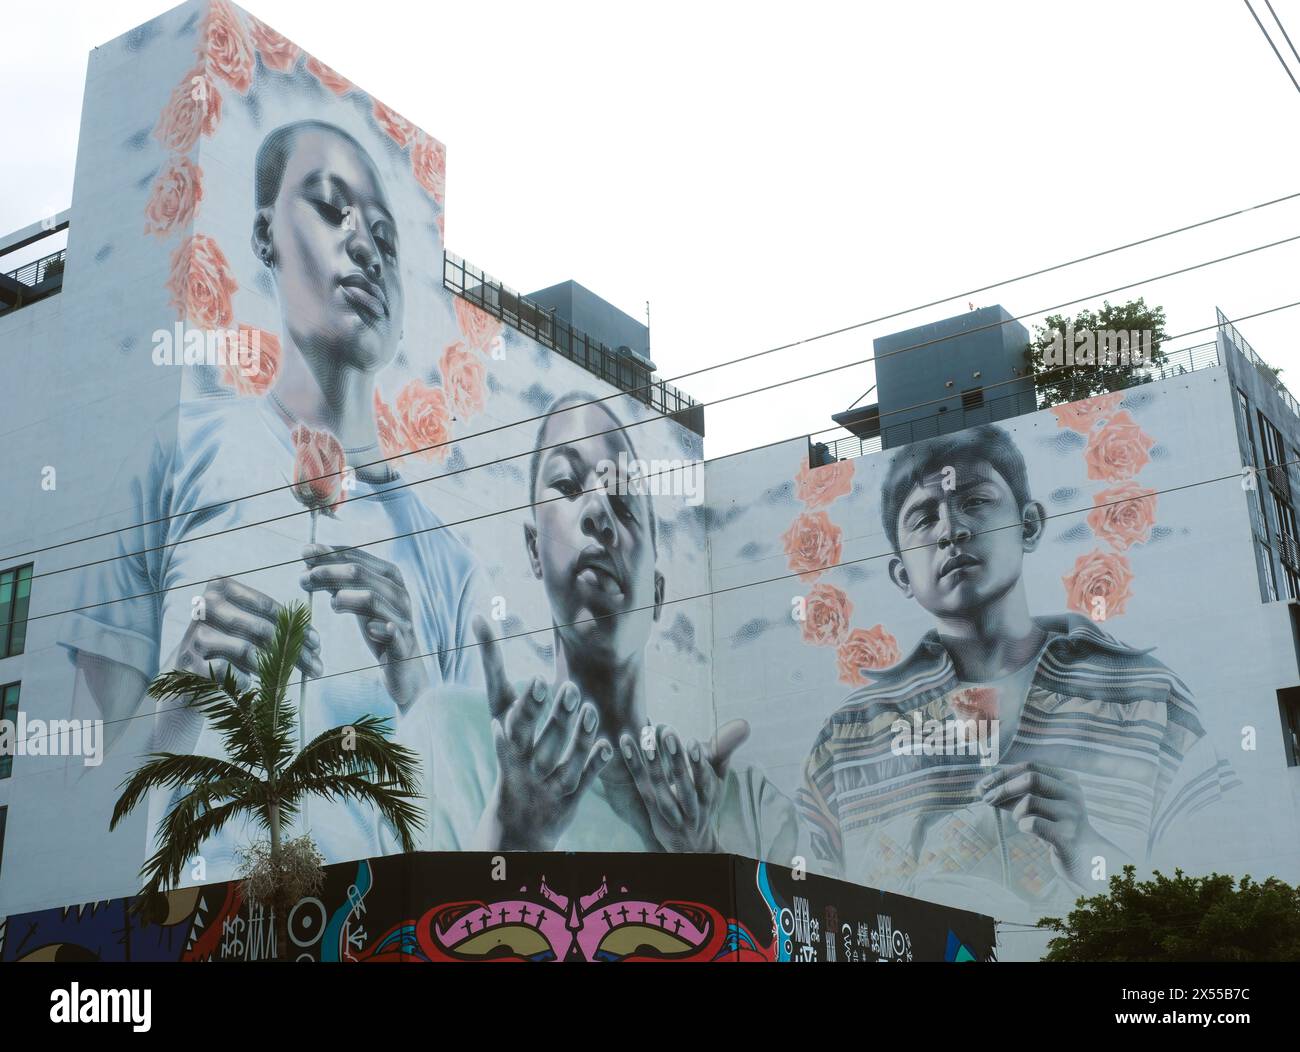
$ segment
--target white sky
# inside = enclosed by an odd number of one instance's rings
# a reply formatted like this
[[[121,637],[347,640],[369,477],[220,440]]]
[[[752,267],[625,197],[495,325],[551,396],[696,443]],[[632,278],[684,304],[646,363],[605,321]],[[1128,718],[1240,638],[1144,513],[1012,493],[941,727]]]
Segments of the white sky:
[[[943,3],[707,2],[438,2],[250,0],[251,12],[448,144],[447,247],[523,292],[572,277],[638,318],[652,302],[652,355],[665,378],[1300,190],[1300,98],[1240,0]],[[0,180],[0,233],[69,206],[87,52],[163,11],[166,0],[47,0],[6,10],[0,42],[0,96],[6,100]],[[1300,232],[1299,201],[974,298],[1022,313]],[[1116,303],[1140,294],[1166,307],[1170,334],[1213,324],[1216,304],[1234,317],[1300,299],[1300,241],[1114,296]],[[873,383],[870,364],[706,410],[709,457],[819,429]],[[871,355],[871,337],[967,310],[965,297],[952,304],[679,383],[694,398],[710,399]],[[1239,327],[1300,393],[1300,307]],[[1300,48],[1300,0],[1274,0],[1274,7]],[[1254,4],[1300,78],[1300,69],[1259,0]],[[1169,348],[1211,340],[1209,333],[1173,342]]]

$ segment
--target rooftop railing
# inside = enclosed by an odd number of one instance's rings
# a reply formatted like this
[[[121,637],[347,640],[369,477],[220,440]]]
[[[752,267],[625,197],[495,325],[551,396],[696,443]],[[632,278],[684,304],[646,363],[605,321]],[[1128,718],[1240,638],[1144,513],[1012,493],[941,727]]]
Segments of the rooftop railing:
[[[650,408],[673,418],[697,434],[704,435],[703,407],[665,381],[655,379],[649,364],[636,355],[615,350],[574,328],[547,308],[528,299],[452,253],[444,252],[444,286],[538,342],[569,359],[603,380],[628,393]]]
[[[1294,415],[1300,418],[1300,405],[1278,377],[1278,370],[1268,365],[1253,349],[1228,318],[1216,307],[1216,313],[1219,326],[1225,337],[1262,375]]]
[[[1080,400],[1090,396],[1086,375],[1080,375],[1078,387],[1063,397],[1048,397],[1043,392],[1017,391],[984,400],[980,406],[939,411],[913,420],[890,424],[887,414],[881,414],[881,431],[889,440],[890,448],[1039,410]],[[1127,388],[1221,365],[1217,343],[1212,342],[1167,352],[1163,363],[1134,370]],[[853,436],[819,444],[827,449],[819,458],[824,463],[880,452],[884,446],[880,435],[865,439]]]
[[[67,255],[66,246],[48,253],[17,268],[9,268],[4,265],[11,255],[65,232],[69,225],[68,212],[63,212],[0,237],[0,316],[6,314],[61,292]]]
[[[5,272],[4,276],[30,288],[41,285],[45,280],[62,274],[66,261],[68,249],[64,248],[9,272]]]

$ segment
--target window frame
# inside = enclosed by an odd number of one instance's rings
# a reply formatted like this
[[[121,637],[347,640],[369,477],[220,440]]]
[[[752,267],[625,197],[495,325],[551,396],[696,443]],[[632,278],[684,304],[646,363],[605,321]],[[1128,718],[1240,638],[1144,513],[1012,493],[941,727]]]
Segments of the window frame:
[[[0,719],[12,720],[16,726],[21,700],[20,693],[21,681],[17,681],[0,685]],[[0,780],[6,779],[12,776],[14,755],[0,755]],[[8,698],[10,689],[14,690],[12,716],[10,712]],[[16,754],[17,747],[16,732],[11,739]]]
[[[18,656],[24,652],[30,608],[30,602],[34,564],[28,563],[0,569],[0,591],[9,588],[9,597],[0,608],[0,659]],[[25,583],[27,591],[25,596],[18,595]],[[18,638],[16,647],[13,640],[16,634]]]

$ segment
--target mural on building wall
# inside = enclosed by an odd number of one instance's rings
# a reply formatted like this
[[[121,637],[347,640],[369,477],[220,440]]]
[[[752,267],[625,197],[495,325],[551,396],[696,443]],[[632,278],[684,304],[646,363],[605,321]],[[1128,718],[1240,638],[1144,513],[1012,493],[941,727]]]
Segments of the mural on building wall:
[[[996,950],[991,919],[816,877],[799,879],[788,869],[746,859],[712,856],[649,858],[643,855],[465,854],[382,857],[329,866],[321,894],[298,901],[288,917],[292,954],[297,960],[334,963],[435,962],[876,962],[993,960]],[[130,916],[130,898],[8,917],[0,936],[0,961],[214,961],[263,960],[277,956],[274,918],[244,901],[238,882],[170,891],[143,918]]]
[[[229,666],[246,678],[282,604],[311,602],[314,632],[300,662],[303,737],[376,714],[421,758],[424,850],[473,852],[730,853],[769,862],[726,894],[684,891],[655,868],[546,869],[497,889],[467,875],[416,896],[389,865],[398,840],[370,810],[351,803],[311,800],[300,819],[332,866],[327,895],[295,912],[295,940],[312,959],[567,958],[769,956],[779,959],[984,959],[992,946],[882,905],[899,894],[1031,922],[1099,889],[1099,878],[1186,844],[1238,781],[1214,707],[1205,642],[1168,626],[1189,603],[1178,568],[1197,521],[1174,488],[1202,476],[1173,404],[1141,388],[815,470],[794,443],[709,468],[722,497],[704,499],[700,438],[443,288],[446,159],[438,141],[226,0],[184,6],[110,47],[187,49],[180,80],[139,92],[141,134],[120,147],[134,172],[148,155],[149,178],[124,181],[117,196],[141,218],[134,236],[167,263],[153,295],[169,312],[150,353],[184,368],[180,404],[162,404],[148,440],[131,444],[104,506],[131,509],[132,528],[105,534],[112,549],[78,573],[78,611],[60,618],[60,643],[79,669],[77,683],[109,725],[108,749],[219,754],[219,737],[193,709],[153,706],[144,691],[160,670]],[[9,919],[6,960],[62,945],[102,956],[263,955],[270,927],[248,914],[232,884],[177,891],[146,929],[124,923],[119,903]],[[782,868],[798,863],[881,891],[871,910],[786,882]],[[207,882],[231,879],[239,847],[263,831],[231,825],[202,849]],[[172,798],[151,798],[142,861]],[[148,721],[148,744],[115,735],[132,720]]]
[[[765,545],[753,545],[757,507],[714,545],[749,543],[755,561],[784,559],[790,587],[765,589],[768,618],[717,629],[742,654],[760,637],[767,653],[787,661],[788,690],[808,675],[826,700],[809,728],[802,768],[793,787],[815,866],[854,881],[1009,916],[1065,909],[1080,895],[1103,891],[1108,877],[1130,861],[1142,869],[1162,851],[1186,842],[1224,796],[1241,784],[1227,756],[1233,738],[1209,734],[1204,703],[1157,653],[1187,642],[1167,626],[1166,597],[1146,575],[1166,580],[1178,516],[1162,522],[1159,483],[1186,482],[1194,468],[1154,437],[1171,408],[1140,388],[1132,394],[1113,393],[998,426],[988,425],[917,442],[892,452],[810,470],[806,458],[793,473],[794,520],[780,536],[775,510]],[[748,701],[755,718],[776,702]],[[1140,632],[1142,647],[1128,641],[1130,626]],[[858,539],[851,552],[845,523]],[[754,575],[776,576],[765,563]]]
[[[697,464],[700,438],[656,414],[442,287],[446,150],[427,133],[226,0],[212,0],[175,11],[150,32],[128,35],[129,49],[192,46],[195,59],[146,116],[156,173],[124,197],[139,201],[143,237],[169,260],[164,292],[175,326],[153,334],[156,363],[184,363],[181,406],[165,405],[151,441],[133,446],[112,489],[137,500],[136,527],[113,534],[109,556],[79,576],[80,597],[60,636],[98,710],[114,722],[151,718],[150,750],[221,756],[219,735],[190,709],[147,700],[146,685],[162,669],[227,667],[248,678],[280,608],[293,599],[312,603],[314,632],[300,662],[303,740],[366,715],[388,717],[397,739],[420,755],[426,790],[423,848],[734,850],[789,861],[795,846],[794,806],[738,755],[749,728],[740,720],[715,738],[708,695],[708,601],[679,602],[708,577],[702,493],[656,486],[621,495],[601,486],[610,465]],[[397,838],[367,807],[312,799],[302,817],[329,862],[395,852]],[[231,876],[240,844],[263,834],[249,824],[227,826],[202,852],[210,878]],[[146,849],[176,796],[151,796]]]

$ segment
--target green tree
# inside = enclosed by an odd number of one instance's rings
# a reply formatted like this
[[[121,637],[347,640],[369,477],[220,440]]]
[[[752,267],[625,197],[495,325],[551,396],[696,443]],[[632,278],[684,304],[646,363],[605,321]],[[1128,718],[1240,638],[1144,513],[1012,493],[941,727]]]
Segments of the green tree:
[[[1159,306],[1148,306],[1142,297],[1118,306],[1105,302],[1099,311],[1084,309],[1071,319],[1063,315],[1050,315],[1036,329],[1034,339],[1026,346],[1025,357],[1042,405],[1061,404],[1127,388],[1151,380],[1151,374],[1130,364],[1052,365],[1053,333],[1123,331],[1151,332],[1151,364],[1159,366],[1167,359],[1162,345],[1166,339],[1164,309]]]
[[[417,797],[417,754],[388,739],[388,720],[372,716],[325,731],[298,751],[297,707],[286,699],[289,680],[310,627],[310,611],[300,602],[281,609],[271,645],[259,650],[256,681],[241,691],[232,670],[219,677],[209,665],[208,675],[173,670],[157,677],[148,688],[151,698],[195,707],[222,736],[227,759],[156,752],[124,783],[109,824],[112,830],[153,790],[182,791],[160,824],[157,851],[140,869],[144,886],[132,909],[144,913],[165,891],[176,886],[182,872],[206,840],[232,821],[250,816],[270,834],[265,853],[253,849],[245,883],[275,914],[277,954],[288,953],[287,912],[304,887],[311,885],[310,869],[320,861],[308,841],[285,841],[285,834],[308,795],[370,803],[392,826],[404,851],[411,851],[424,815],[411,801]]]
[[[1132,865],[1110,879],[1110,894],[1079,900],[1067,919],[1043,918],[1038,925],[1060,933],[1051,940],[1045,960],[1071,962],[1282,961],[1300,961],[1300,890],[1272,877],[1260,884],[1245,875],[1238,884],[1233,877],[1217,874],[1193,879],[1177,869],[1172,879],[1155,871],[1153,880],[1138,882]]]

